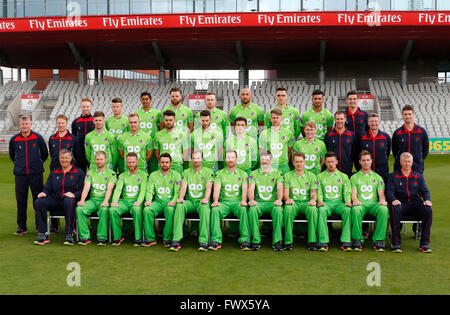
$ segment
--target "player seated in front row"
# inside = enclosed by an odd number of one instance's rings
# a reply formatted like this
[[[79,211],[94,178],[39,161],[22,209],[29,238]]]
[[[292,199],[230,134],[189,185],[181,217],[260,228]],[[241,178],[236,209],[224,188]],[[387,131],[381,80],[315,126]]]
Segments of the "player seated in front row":
[[[52,171],[49,176],[42,192],[38,194],[36,202],[36,214],[38,222],[38,237],[34,244],[42,245],[51,242],[47,233],[47,211],[51,212],[61,210],[64,212],[66,224],[65,229],[66,236],[64,245],[74,245],[73,237],[76,206],[77,202],[80,198],[84,183],[85,173],[79,168],[71,164],[72,159],[72,155],[70,151],[66,149],[62,149],[59,155],[60,167]]]
[[[79,245],[88,245],[91,241],[91,237],[88,225],[88,216],[89,216],[96,212],[99,219],[97,230],[97,237],[98,245],[102,246],[106,245],[109,219],[109,202],[113,192],[117,180],[117,176],[115,172],[106,166],[107,160],[106,153],[102,151],[98,151],[95,156],[96,169],[89,169],[85,178],[84,185],[80,200],[77,204],[76,212],[78,223],[78,231],[80,239]],[[86,200],[88,195],[90,191],[90,196],[89,200]]]

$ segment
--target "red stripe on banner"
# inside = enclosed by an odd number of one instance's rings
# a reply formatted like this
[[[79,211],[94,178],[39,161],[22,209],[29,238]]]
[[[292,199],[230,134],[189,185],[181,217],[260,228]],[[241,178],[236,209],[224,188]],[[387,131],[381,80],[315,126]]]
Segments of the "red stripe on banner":
[[[229,13],[193,14],[134,15],[84,16],[78,17],[0,18],[0,32],[31,32],[90,30],[114,30],[137,29],[180,28],[250,27],[310,26],[436,26],[450,26],[450,11],[388,11],[346,12],[342,11],[336,12],[287,12]]]

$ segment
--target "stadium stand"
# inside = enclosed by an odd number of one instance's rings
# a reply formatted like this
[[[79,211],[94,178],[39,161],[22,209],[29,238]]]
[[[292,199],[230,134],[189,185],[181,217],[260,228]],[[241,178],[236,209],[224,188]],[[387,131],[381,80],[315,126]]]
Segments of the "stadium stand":
[[[128,115],[141,107],[139,96],[142,91],[149,91],[152,95],[152,107],[160,109],[168,105],[169,91],[173,86],[179,86],[185,95],[207,92],[196,90],[196,81],[187,81],[176,83],[171,83],[164,86],[150,85],[144,82],[100,82],[94,85],[81,85],[72,81],[51,81],[41,95],[41,102],[50,100],[54,100],[54,106],[49,115],[36,115],[38,119],[33,121],[33,129],[42,134],[46,140],[56,130],[54,118],[61,113],[67,114],[70,122],[80,114],[79,102],[83,96],[91,99],[95,105],[94,111],[99,110],[104,112],[107,117],[111,116],[110,102],[113,97],[121,97],[124,103],[124,114]],[[403,86],[399,83],[392,80],[369,80],[370,93],[376,96],[377,102],[376,111],[381,112],[381,122],[380,129],[392,134],[394,130],[403,124],[401,116],[401,108],[407,104],[414,105],[416,112],[416,122],[427,129],[430,137],[450,137],[450,130],[445,118],[449,116],[450,100],[450,83],[426,83],[410,84]],[[311,107],[311,95],[314,89],[322,89],[325,93],[325,107],[332,112],[342,109],[345,104],[346,93],[350,90],[357,90],[355,80],[327,80],[324,86],[308,84],[304,81],[286,81],[253,81],[249,87],[254,96],[252,101],[257,104],[266,112],[275,106],[275,93],[277,87],[282,86],[286,88],[289,96],[288,103],[298,108],[301,114]],[[0,121],[0,135],[5,135],[8,131],[5,125],[7,104],[20,95],[31,93],[37,82],[33,81],[24,82],[10,81],[0,88]],[[209,81],[207,91],[216,93],[219,103],[223,105],[223,110],[228,113],[231,108],[240,102],[238,84],[232,81]]]

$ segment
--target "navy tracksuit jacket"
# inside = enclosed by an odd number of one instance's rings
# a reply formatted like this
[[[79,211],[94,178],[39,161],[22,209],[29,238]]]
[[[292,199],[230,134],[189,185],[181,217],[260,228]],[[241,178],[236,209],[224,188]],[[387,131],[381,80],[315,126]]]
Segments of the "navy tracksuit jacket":
[[[37,195],[42,191],[43,185],[43,176],[44,168],[43,164],[48,157],[48,150],[45,142],[42,136],[35,132],[31,131],[29,136],[25,137],[20,133],[11,138],[9,144],[9,152],[10,158],[14,165],[13,172],[15,176],[15,189],[17,209],[17,221],[18,227],[27,230],[27,216],[28,194],[28,189],[30,189],[32,194],[34,211],[35,209],[35,202]],[[35,222],[37,226],[37,218]]]
[[[412,215],[422,221],[421,245],[429,244],[430,236],[430,232],[432,221],[432,208],[423,204],[424,200],[431,200],[431,196],[423,175],[418,172],[412,171],[407,177],[399,170],[389,174],[386,192],[387,201],[391,203],[395,200],[399,200],[401,205],[391,207],[390,219],[392,232],[392,245],[401,245],[401,224],[400,222],[403,216],[408,215]]]
[[[43,191],[47,196],[44,198],[38,198],[36,201],[36,208],[38,219],[39,234],[47,232],[47,211],[64,211],[66,226],[65,228],[66,234],[73,234],[76,207],[76,203],[80,199],[84,183],[85,174],[84,171],[77,167],[72,165],[72,167],[68,172],[64,173],[61,167],[52,171],[48,178]],[[75,198],[70,198],[63,195],[68,192],[75,194]]]
[[[360,151],[365,150],[369,151],[372,155],[373,162],[372,166],[372,170],[379,174],[383,179],[387,183],[389,171],[388,159],[389,159],[391,147],[391,140],[389,135],[385,132],[379,131],[377,135],[372,135],[370,130],[363,134],[360,141]]]
[[[73,159],[72,160],[72,164],[77,165],[77,161],[80,159],[81,153],[79,145],[79,141],[77,137],[73,135],[67,130],[65,134],[61,137],[58,132],[57,132],[49,138],[49,149],[51,158],[50,171],[55,169],[60,168],[59,155],[61,149],[65,148],[72,152]]]
[[[363,135],[368,129],[368,113],[364,111],[357,107],[356,111],[352,115],[348,106],[345,110],[346,118],[346,122],[345,124],[346,128],[355,133],[355,138],[354,142],[355,148],[353,152],[353,160],[356,170],[360,170],[361,167],[359,163],[360,144],[360,140]]]
[[[86,160],[84,142],[87,134],[92,131],[95,127],[93,122],[94,120],[93,116],[90,114],[86,116],[81,115],[72,122],[72,134],[78,138],[80,150],[81,150],[80,155],[79,161],[77,161],[77,166],[81,168],[85,172],[90,163]]]
[[[346,174],[350,178],[352,174],[353,162],[352,158],[354,153],[354,146],[355,136],[353,132],[347,129],[346,128],[341,135],[335,128],[330,131],[326,133],[324,140],[327,150],[333,152],[337,155],[339,163],[338,164],[338,170]]]
[[[424,161],[429,152],[429,139],[426,130],[422,127],[418,125],[414,124],[413,130],[409,131],[407,130],[404,125],[396,130],[395,131],[392,138],[392,152],[395,159],[394,170],[400,170],[400,157],[401,153],[406,152],[410,152],[413,156],[413,170],[423,174],[424,170]]]

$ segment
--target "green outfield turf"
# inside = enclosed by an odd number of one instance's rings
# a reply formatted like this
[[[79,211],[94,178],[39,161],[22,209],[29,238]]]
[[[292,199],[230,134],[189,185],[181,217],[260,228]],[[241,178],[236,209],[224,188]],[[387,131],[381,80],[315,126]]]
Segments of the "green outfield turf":
[[[295,239],[294,252],[275,252],[270,248],[271,239],[263,239],[262,249],[257,252],[241,252],[235,240],[228,237],[219,251],[196,252],[197,242],[191,238],[184,240],[182,249],[178,253],[170,252],[159,243],[155,248],[133,248],[130,238],[119,247],[108,246],[100,248],[94,245],[66,247],[62,245],[64,238],[63,232],[51,237],[51,243],[45,246],[32,245],[36,237],[33,210],[29,205],[28,218],[29,234],[22,236],[13,236],[16,226],[16,210],[12,164],[6,155],[0,155],[0,271],[0,294],[450,294],[450,203],[448,199],[450,186],[450,155],[430,155],[426,161],[426,179],[431,192],[433,204],[433,224],[431,234],[432,255],[417,251],[418,241],[414,240],[410,224],[403,242],[404,253],[400,254],[374,252],[371,240],[365,243],[363,251],[344,253],[339,248],[338,235],[333,236],[334,241],[328,253],[306,251],[305,239]],[[81,286],[67,286],[66,279],[70,272],[65,269],[70,262],[77,262],[81,268]],[[365,269],[371,261],[380,264],[380,286],[368,287],[366,279],[370,272]]]

